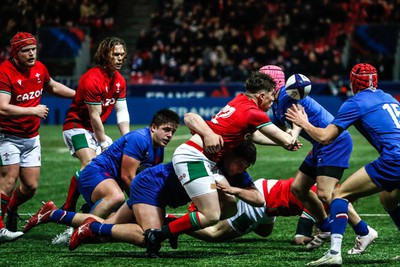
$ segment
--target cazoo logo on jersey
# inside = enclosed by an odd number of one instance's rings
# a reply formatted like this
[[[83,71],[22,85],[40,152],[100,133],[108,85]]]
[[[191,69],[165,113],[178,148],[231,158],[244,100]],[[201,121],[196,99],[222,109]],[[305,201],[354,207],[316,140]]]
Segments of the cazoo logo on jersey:
[[[110,98],[112,99],[106,99],[103,101],[103,105],[106,106],[114,105],[116,101],[114,98]]]
[[[30,100],[41,97],[43,89],[42,87],[42,89],[34,91],[28,92],[30,93],[26,93],[19,95],[17,95],[16,100],[19,101],[25,101]]]

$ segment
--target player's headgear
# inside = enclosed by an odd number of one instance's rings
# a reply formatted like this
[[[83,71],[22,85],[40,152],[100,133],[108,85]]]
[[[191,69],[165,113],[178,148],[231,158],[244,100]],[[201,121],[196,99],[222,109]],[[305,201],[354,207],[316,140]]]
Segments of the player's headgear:
[[[356,94],[358,91],[370,88],[377,88],[378,77],[376,69],[371,65],[366,63],[359,63],[353,67],[350,73],[350,84],[353,94]]]
[[[282,88],[285,84],[285,75],[283,71],[279,66],[273,65],[268,65],[261,67],[259,70],[259,72],[266,74],[272,77],[274,80],[276,84],[274,91],[276,92],[277,91]]]
[[[18,54],[18,51],[22,48],[29,45],[36,45],[37,43],[36,39],[31,33],[25,32],[18,32],[18,33],[14,35],[12,39],[10,40],[11,50],[11,55],[13,58],[17,58]]]

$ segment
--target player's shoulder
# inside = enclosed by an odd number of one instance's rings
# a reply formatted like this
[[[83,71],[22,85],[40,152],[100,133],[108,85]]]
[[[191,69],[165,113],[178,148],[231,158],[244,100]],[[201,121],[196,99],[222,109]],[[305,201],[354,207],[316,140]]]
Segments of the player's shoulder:
[[[99,66],[95,66],[91,68],[86,71],[81,77],[82,80],[82,78],[84,79],[88,77],[89,76],[91,78],[99,76],[101,76],[102,71],[100,67]]]
[[[128,141],[134,140],[135,142],[139,142],[147,141],[150,137],[151,139],[151,134],[149,129],[150,128],[147,127],[143,128],[137,129],[126,134],[125,136]]]
[[[1,69],[9,67],[11,64],[12,66],[12,62],[8,59],[6,60],[4,60],[4,61],[0,63],[0,67]]]

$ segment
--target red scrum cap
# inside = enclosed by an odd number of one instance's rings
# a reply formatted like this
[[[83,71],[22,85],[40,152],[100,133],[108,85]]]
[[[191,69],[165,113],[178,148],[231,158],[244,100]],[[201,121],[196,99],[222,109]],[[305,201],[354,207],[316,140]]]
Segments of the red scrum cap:
[[[18,33],[14,35],[10,42],[11,46],[11,55],[13,58],[17,58],[18,52],[20,49],[26,46],[31,45],[36,45],[37,43],[36,39],[31,33],[25,32],[18,32]]]
[[[281,87],[285,85],[285,76],[283,71],[279,66],[273,65],[268,65],[261,67],[259,70],[260,73],[266,74],[272,77],[276,84],[274,91],[277,91],[282,88]]]
[[[376,69],[371,65],[366,63],[359,63],[353,67],[350,73],[350,83],[353,94],[355,94],[359,91],[369,88],[377,88],[378,77]]]

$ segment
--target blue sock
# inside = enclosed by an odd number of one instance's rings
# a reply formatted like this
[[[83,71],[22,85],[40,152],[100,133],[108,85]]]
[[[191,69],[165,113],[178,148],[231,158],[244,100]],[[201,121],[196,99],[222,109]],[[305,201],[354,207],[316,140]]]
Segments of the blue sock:
[[[55,210],[51,215],[49,219],[51,222],[55,222],[61,224],[62,224],[70,226],[74,217],[76,213],[76,212],[67,211],[61,210]]]
[[[347,225],[348,217],[348,201],[344,199],[338,198],[339,199],[334,199],[331,204],[330,213],[331,219],[332,217],[331,230],[331,234],[337,234],[344,235],[345,230]]]
[[[357,235],[364,236],[368,235],[369,231],[367,226],[368,226],[366,222],[362,220],[359,223],[353,227],[354,231],[356,234]]]
[[[386,210],[387,212],[390,216],[392,220],[395,224],[398,229],[400,230],[400,206],[398,206],[394,209],[389,211],[387,210]]]
[[[112,237],[111,230],[114,225],[115,224],[102,224],[99,222],[93,222],[90,226],[90,228],[93,232],[95,235],[100,236],[107,236]]]
[[[323,232],[330,232],[331,230],[330,221],[329,216],[327,217],[323,220],[316,223],[316,227],[322,231]]]

